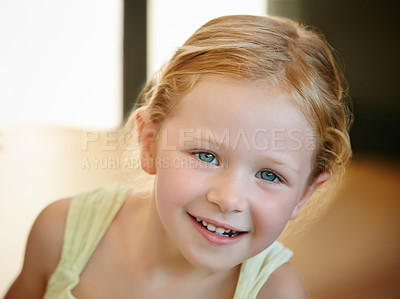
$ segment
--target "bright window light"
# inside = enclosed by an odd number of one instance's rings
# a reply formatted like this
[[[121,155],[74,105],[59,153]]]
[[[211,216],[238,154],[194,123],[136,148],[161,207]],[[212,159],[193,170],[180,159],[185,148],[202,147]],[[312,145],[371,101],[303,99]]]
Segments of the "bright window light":
[[[147,0],[148,6],[148,63],[147,72],[149,77],[153,74],[167,61],[178,47],[199,27],[211,19],[224,15],[237,14],[246,14],[265,15],[267,12],[267,0],[203,0],[199,1],[179,0]]]
[[[24,0],[0,0],[0,85],[0,121],[10,121],[44,123],[81,127],[109,128],[119,125],[122,120],[122,50],[123,1],[71,0],[38,0],[34,1]]]

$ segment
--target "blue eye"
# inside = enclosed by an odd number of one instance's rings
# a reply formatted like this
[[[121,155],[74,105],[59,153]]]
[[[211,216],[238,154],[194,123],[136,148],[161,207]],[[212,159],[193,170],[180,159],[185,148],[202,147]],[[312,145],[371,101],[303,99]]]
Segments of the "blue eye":
[[[204,162],[216,165],[219,165],[219,161],[215,156],[215,155],[209,152],[197,152],[193,154],[200,160]]]
[[[256,177],[271,182],[282,182],[282,180],[275,172],[268,170],[262,170],[256,173]]]

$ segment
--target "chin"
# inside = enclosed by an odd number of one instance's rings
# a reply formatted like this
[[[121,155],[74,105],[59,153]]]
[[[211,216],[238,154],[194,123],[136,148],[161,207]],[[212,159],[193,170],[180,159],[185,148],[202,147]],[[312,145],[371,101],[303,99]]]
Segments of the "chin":
[[[218,272],[225,271],[229,270],[242,263],[244,261],[242,260],[225,259],[228,257],[232,256],[232,254],[228,252],[223,256],[226,258],[221,258],[221,256],[211,256],[211,253],[203,253],[198,251],[194,252],[183,254],[187,261],[195,267],[199,269],[204,270],[210,272]]]

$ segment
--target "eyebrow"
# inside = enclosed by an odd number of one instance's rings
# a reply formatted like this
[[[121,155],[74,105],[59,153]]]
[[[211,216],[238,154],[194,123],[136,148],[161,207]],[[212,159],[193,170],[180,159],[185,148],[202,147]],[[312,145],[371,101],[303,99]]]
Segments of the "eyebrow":
[[[298,174],[300,174],[300,171],[297,169],[290,166],[286,163],[281,160],[278,159],[270,156],[269,154],[265,159],[272,162],[272,163],[282,166],[291,170],[297,173]]]
[[[222,148],[229,149],[229,144],[227,144],[226,137],[226,136],[224,133],[222,140],[223,141],[218,141],[215,137],[213,133],[210,133],[205,135],[200,132],[196,131],[196,132],[189,135],[185,135],[185,138],[192,138],[193,140],[202,141],[212,145],[218,149]],[[229,141],[229,136],[228,139]]]

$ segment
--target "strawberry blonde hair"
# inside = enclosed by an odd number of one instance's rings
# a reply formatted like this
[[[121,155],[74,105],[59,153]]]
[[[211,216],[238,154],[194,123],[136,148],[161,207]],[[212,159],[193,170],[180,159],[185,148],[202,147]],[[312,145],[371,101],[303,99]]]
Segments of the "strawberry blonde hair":
[[[350,119],[345,99],[342,78],[330,47],[321,35],[289,19],[277,17],[240,15],[218,17],[212,20],[201,27],[180,47],[169,61],[145,86],[139,97],[139,105],[144,106],[154,124],[161,124],[182,96],[190,90],[200,78],[211,75],[277,87],[288,95],[298,106],[316,132],[317,142],[312,170],[309,180],[310,184],[321,173],[327,171],[333,176],[340,176],[351,156],[351,150],[348,132]],[[135,111],[133,111],[125,127],[126,132],[134,132]]]

